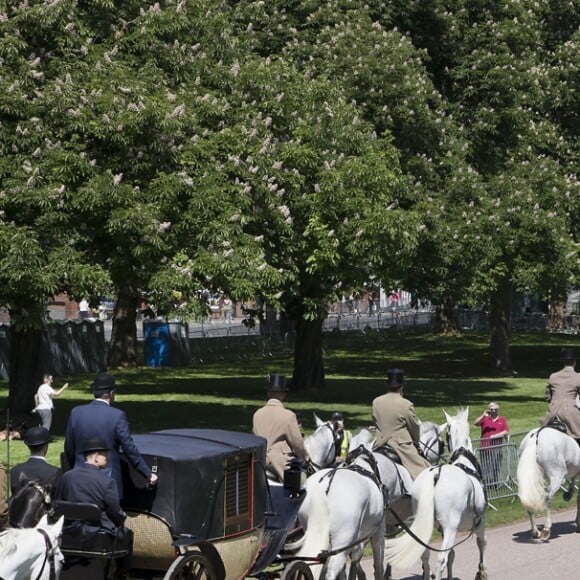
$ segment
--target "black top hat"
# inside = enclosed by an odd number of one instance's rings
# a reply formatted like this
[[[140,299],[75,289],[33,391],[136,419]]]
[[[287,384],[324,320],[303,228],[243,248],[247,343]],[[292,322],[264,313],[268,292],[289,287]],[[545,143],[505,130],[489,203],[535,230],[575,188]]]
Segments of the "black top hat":
[[[395,390],[403,386],[404,378],[404,370],[400,369],[389,369],[387,372],[387,377],[386,384],[387,388],[392,389],[390,390]]]
[[[279,374],[269,374],[266,378],[267,387],[266,385],[267,391],[273,391],[284,392],[288,391],[285,380],[285,375]]]
[[[31,447],[40,446],[44,445],[50,442],[50,435],[48,430],[44,427],[40,426],[35,426],[37,427],[32,427],[26,430],[23,439],[27,446]]]
[[[106,443],[102,438],[98,437],[93,437],[84,441],[81,451],[82,453],[86,454],[90,452],[99,451],[104,451],[109,449]]]
[[[91,388],[94,394],[104,394],[116,388],[116,383],[114,378],[112,375],[103,372],[96,375],[94,381],[91,385]]]
[[[578,352],[577,349],[573,348],[563,348],[561,353],[561,357],[560,357],[562,361],[572,361],[577,360],[578,356]]]

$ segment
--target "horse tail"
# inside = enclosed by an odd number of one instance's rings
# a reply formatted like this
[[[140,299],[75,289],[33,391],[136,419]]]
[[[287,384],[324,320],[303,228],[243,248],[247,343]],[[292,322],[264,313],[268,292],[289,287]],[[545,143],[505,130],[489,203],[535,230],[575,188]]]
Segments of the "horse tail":
[[[537,461],[537,453],[538,437],[536,432],[527,437],[522,446],[517,468],[518,495],[521,503],[526,510],[531,513],[536,513],[545,511],[547,507],[546,500],[546,496],[543,473]]]
[[[420,558],[425,548],[424,544],[428,543],[431,538],[434,526],[435,497],[435,470],[430,469],[421,474],[420,486],[417,492],[417,506],[414,520],[410,528],[413,535],[407,533],[400,537],[386,542],[385,555],[387,562],[392,565],[403,568],[409,568]],[[415,540],[413,536],[419,538],[423,544]]]
[[[330,548],[330,516],[327,496],[324,487],[319,481],[313,485],[307,486],[307,495],[299,513],[300,521],[304,528],[304,536],[298,543],[302,544],[296,557],[298,560],[300,556],[313,557]],[[319,580],[322,570],[322,565],[311,566],[314,580]]]

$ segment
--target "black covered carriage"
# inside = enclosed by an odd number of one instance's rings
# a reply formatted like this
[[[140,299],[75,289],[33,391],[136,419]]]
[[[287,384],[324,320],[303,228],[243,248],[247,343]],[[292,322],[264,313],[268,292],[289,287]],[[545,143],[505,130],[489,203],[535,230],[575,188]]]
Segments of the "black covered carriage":
[[[221,430],[199,429],[176,429],[136,435],[134,439],[146,462],[158,471],[157,487],[149,488],[141,476],[124,459],[123,472],[125,495],[123,506],[128,515],[126,525],[134,531],[133,566],[137,570],[166,572],[165,578],[198,577],[201,569],[206,577],[214,579],[233,579],[259,572],[271,563],[281,548],[295,519],[302,497],[279,486],[269,487],[265,474],[265,439],[250,434]]]

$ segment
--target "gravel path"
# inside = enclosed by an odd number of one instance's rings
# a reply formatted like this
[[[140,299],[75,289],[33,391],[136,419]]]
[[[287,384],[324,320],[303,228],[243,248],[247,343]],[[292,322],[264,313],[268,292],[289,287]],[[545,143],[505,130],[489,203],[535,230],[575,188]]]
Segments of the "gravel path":
[[[575,509],[554,513],[551,538],[548,542],[532,541],[528,520],[486,530],[487,547],[485,557],[489,580],[538,580],[551,579],[555,580],[580,578],[579,552],[580,548],[580,534],[575,533]],[[474,536],[457,548],[453,571],[455,579],[466,580],[474,578],[477,570],[478,552]],[[398,569],[393,569],[393,578],[397,580],[418,580],[422,578],[420,561],[410,570],[405,571]],[[363,565],[368,580],[373,580],[372,558],[365,558]],[[436,564],[436,554],[431,554],[431,568]],[[539,518],[538,523],[543,524],[543,518]]]

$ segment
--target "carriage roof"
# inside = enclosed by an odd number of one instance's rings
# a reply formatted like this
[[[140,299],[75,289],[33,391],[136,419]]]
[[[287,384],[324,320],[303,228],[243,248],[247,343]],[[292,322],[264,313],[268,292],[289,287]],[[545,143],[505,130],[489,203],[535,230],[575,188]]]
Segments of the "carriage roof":
[[[266,482],[263,469],[265,459],[266,439],[246,433],[222,430],[204,429],[173,429],[133,436],[135,442],[146,462],[151,466],[157,465],[159,478],[156,488],[146,489],[146,481],[129,464],[123,456],[124,499],[123,504],[127,511],[150,512],[166,521],[174,536],[185,534],[201,539],[211,539],[240,533],[263,524],[266,510]]]

